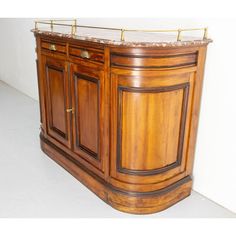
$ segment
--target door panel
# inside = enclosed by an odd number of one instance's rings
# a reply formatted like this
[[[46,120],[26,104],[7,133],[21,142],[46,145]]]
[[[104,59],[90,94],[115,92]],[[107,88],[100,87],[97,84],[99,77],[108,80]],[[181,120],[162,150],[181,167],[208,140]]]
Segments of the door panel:
[[[78,147],[98,159],[98,124],[99,114],[98,110],[99,96],[99,80],[81,74],[77,74],[74,78],[75,82],[75,103],[76,117],[79,117],[76,120],[76,132],[79,136],[76,136],[77,142],[77,147]]]
[[[102,150],[102,142],[100,142],[102,133],[101,132],[103,126],[101,118],[102,118],[104,111],[104,107],[101,101],[101,97],[104,93],[104,77],[102,69],[96,68],[90,68],[88,62],[88,66],[80,65],[75,64],[71,65],[71,83],[72,105],[74,109],[73,122],[73,149],[76,154],[94,166],[103,171],[103,159],[101,154]]]
[[[170,91],[161,91],[160,89],[144,90],[129,89],[120,91],[120,99],[121,104],[119,112],[120,113],[119,118],[121,123],[118,129],[121,131],[118,141],[120,146],[121,152],[118,157],[119,158],[120,170],[133,172],[137,174],[147,171],[154,172],[161,171],[162,168],[177,162],[178,157],[176,154],[178,151],[179,135],[181,127],[181,116],[184,91],[182,87],[177,88],[167,87]]]
[[[47,132],[49,136],[58,141],[66,146],[70,147],[70,115],[66,111],[69,107],[68,90],[68,85],[67,66],[65,62],[54,58],[43,57],[43,63],[45,74],[45,87],[47,99],[46,98],[47,118]]]
[[[192,93],[193,89],[195,73],[186,73],[175,75],[169,75],[168,72],[162,72],[162,76],[157,72],[152,72],[147,75],[145,71],[139,71],[138,76],[134,76],[127,71],[127,75],[123,72],[121,74],[112,73],[111,80],[113,90],[111,92],[112,100],[111,127],[111,174],[112,178],[123,182],[140,184],[145,183],[156,183],[177,175],[183,173],[185,169],[187,146],[187,139],[189,128],[189,117],[191,109]]]

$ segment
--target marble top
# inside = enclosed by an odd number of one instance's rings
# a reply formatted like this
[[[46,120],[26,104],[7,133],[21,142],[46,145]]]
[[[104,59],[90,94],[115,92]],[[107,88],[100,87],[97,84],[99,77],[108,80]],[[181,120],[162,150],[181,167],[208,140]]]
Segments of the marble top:
[[[173,47],[192,46],[196,46],[205,45],[213,41],[210,39],[203,39],[202,36],[197,37],[187,36],[182,35],[181,41],[177,41],[177,37],[176,34],[156,33],[140,33],[136,32],[131,34],[127,32],[125,36],[125,40],[123,41],[120,40],[120,34],[117,32],[113,32],[113,33],[105,31],[101,32],[91,32],[91,30],[88,32],[84,31],[80,31],[80,34],[73,35],[68,32],[53,32],[46,30],[33,29],[32,32],[43,35],[55,36],[63,38],[69,38],[99,43],[109,45],[125,46],[132,47]]]

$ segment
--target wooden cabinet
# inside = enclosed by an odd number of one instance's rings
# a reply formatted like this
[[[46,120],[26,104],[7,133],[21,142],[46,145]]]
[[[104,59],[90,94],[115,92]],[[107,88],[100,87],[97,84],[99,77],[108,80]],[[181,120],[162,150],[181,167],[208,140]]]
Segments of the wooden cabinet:
[[[207,45],[210,41],[205,39],[198,41],[168,44],[149,44],[127,43],[117,44],[111,41],[81,39],[35,30],[37,46],[38,75],[41,115],[41,146],[43,151],[111,206],[119,210],[131,213],[147,214],[163,210],[191,194],[192,179],[191,179],[200,104],[205,59]]]

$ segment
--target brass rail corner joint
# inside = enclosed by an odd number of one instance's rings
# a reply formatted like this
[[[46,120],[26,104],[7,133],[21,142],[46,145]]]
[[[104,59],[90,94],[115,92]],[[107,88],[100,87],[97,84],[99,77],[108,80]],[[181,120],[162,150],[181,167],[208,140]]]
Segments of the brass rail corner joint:
[[[167,208],[190,195],[192,183],[192,172],[204,69],[207,46],[211,41],[207,35],[207,28],[152,30],[144,30],[88,26],[78,25],[76,20],[48,20],[44,21],[36,21],[33,31],[36,38],[38,63],[38,76],[41,118],[41,132],[40,137],[42,150],[49,156],[95,193],[99,197],[114,208],[126,212],[138,214],[145,214],[157,212]],[[117,34],[113,39],[103,38],[97,36],[103,30]],[[199,33],[199,37],[191,37],[187,35]],[[82,29],[90,30],[89,36]]]

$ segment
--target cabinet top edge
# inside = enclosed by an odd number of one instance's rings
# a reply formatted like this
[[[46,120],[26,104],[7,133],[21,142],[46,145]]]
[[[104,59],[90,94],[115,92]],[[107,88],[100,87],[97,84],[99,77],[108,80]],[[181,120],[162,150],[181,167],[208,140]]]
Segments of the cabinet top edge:
[[[97,43],[105,46],[116,47],[141,47],[146,48],[150,47],[159,48],[172,48],[181,47],[202,46],[206,46],[213,41],[211,40],[213,39],[200,39],[192,37],[188,37],[184,38],[180,41],[171,41],[165,40],[165,38],[164,37],[162,41],[154,42],[156,41],[124,41],[118,40],[104,39],[99,37],[87,36],[82,36],[63,33],[47,31],[44,30],[35,29],[31,30],[35,36],[39,35],[44,36],[48,36],[55,37],[63,39],[72,39],[80,41],[95,43]]]

